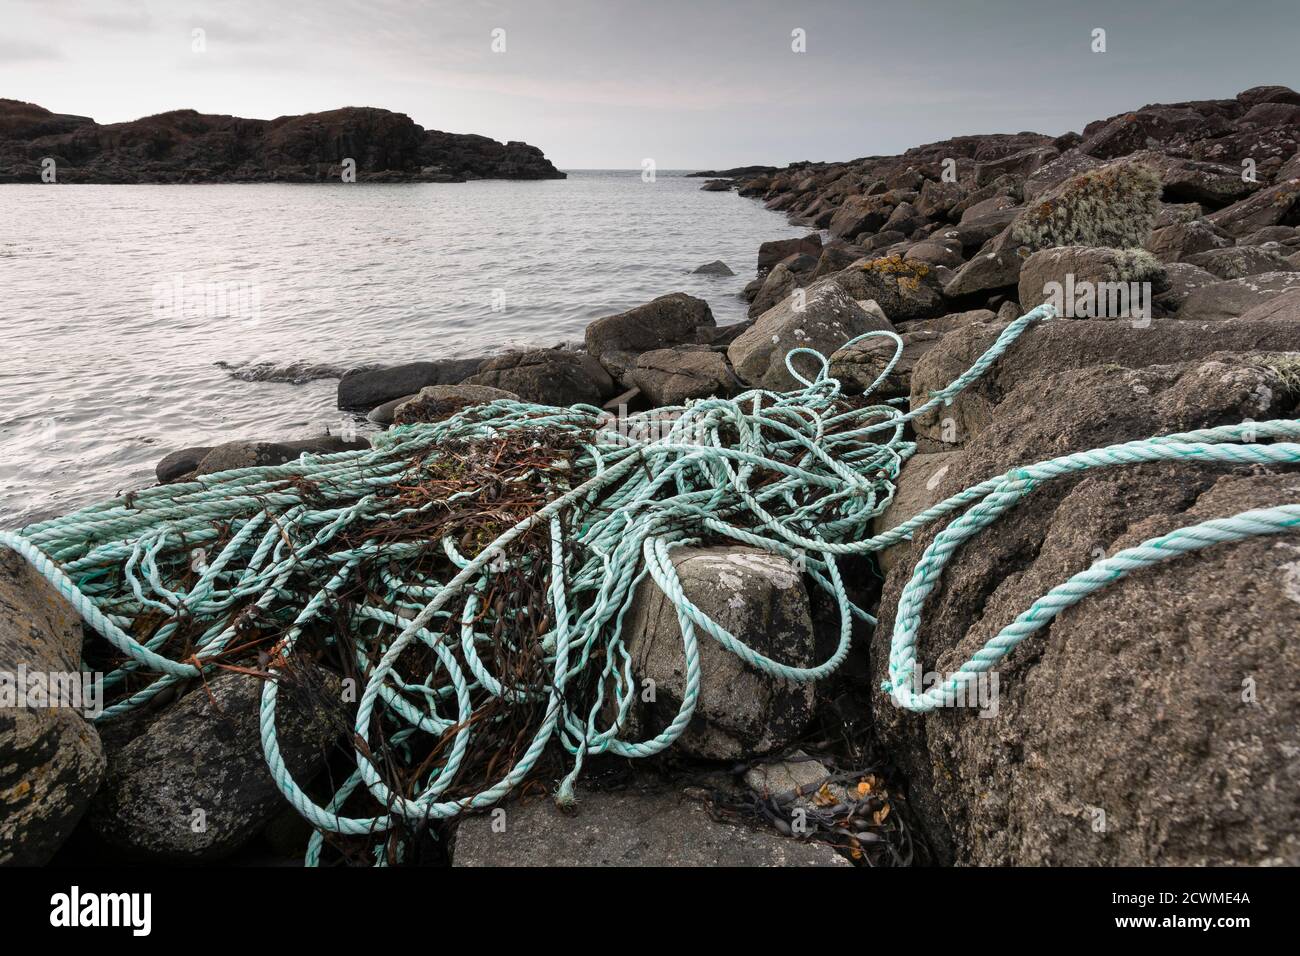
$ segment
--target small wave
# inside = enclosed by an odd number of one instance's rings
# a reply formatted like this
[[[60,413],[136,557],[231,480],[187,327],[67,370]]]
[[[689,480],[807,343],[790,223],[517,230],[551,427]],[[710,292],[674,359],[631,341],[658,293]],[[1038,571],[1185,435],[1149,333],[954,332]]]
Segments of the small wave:
[[[236,365],[219,360],[215,365],[224,370],[233,378],[249,382],[274,382],[300,385],[323,379],[340,378],[351,366],[312,363],[302,361],[287,363],[276,363],[270,362]]]

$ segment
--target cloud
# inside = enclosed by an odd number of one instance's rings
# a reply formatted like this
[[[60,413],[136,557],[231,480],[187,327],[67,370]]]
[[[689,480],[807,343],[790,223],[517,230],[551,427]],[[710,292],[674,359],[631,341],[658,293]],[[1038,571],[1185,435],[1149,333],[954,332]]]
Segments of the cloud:
[[[37,41],[28,41],[12,37],[0,36],[0,66],[22,62],[58,61],[64,58],[62,52],[50,44]]]

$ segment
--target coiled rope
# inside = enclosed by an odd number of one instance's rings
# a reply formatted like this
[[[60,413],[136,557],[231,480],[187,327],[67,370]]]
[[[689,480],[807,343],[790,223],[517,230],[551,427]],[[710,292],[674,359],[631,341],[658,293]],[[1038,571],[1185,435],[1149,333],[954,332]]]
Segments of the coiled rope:
[[[964,490],[882,535],[869,536],[868,524],[890,504],[899,470],[917,447],[904,438],[906,423],[950,401],[980,376],[1033,324],[1055,316],[1045,305],[1010,323],[968,371],[915,409],[845,399],[824,355],[794,348],[785,364],[802,386],[784,394],[761,390],[630,416],[615,430],[602,410],[584,404],[565,409],[504,400],[464,410],[441,423],[391,428],[368,450],[302,458],[290,464],[237,470],[149,489],[13,532],[0,532],[0,543],[22,554],[123,658],[104,681],[118,696],[99,719],[111,720],[217,668],[249,620],[273,621],[277,637],[269,671],[277,678],[310,628],[346,607],[357,668],[366,681],[355,710],[353,774],[323,804],[308,794],[287,767],[276,729],[279,678],[263,684],[260,719],[262,749],[279,790],[315,828],[307,862],[318,862],[325,834],[378,835],[492,805],[526,780],[555,740],[572,757],[556,799],[567,805],[587,754],[646,757],[672,746],[690,721],[700,696],[699,631],[766,674],[793,681],[816,681],[834,672],[848,653],[853,619],[876,622],[847,595],[837,560],[907,541],[917,528],[962,510],[922,555],[900,601],[884,690],[908,710],[928,711],[990,667],[1062,609],[1136,569],[1215,543],[1290,530],[1300,521],[1300,506],[1286,505],[1186,528],[1107,558],[1046,594],[942,684],[922,694],[912,689],[922,605],[956,549],[1048,479],[1092,468],[1165,460],[1282,464],[1300,463],[1300,421],[1277,421],[1203,430],[1111,446],[1021,467]],[[727,539],[797,560],[811,582],[833,596],[841,613],[838,646],[821,664],[801,668],[773,660],[731,634],[686,598],[670,556],[676,547]],[[447,501],[421,501],[406,494],[435,478],[448,449],[536,436],[561,436],[574,449],[570,458],[511,479],[550,489],[550,498],[468,557],[454,538],[389,540],[380,530],[435,514]],[[677,609],[685,663],[685,687],[676,716],[649,740],[623,737],[636,689],[622,630],[635,590],[648,575]],[[461,776],[506,712],[541,713],[505,771],[467,793]],[[519,611],[490,600],[500,576],[525,572],[541,583],[544,629],[522,627]],[[533,670],[493,673],[491,651],[534,654]],[[870,332],[893,342],[895,353],[865,395],[878,388],[901,358],[903,341],[892,332]],[[193,550],[211,547],[216,555],[193,566]],[[188,652],[179,660],[171,645],[183,632]],[[381,865],[394,856],[382,843],[372,851]],[[430,669],[419,673],[409,662],[417,650]],[[430,571],[435,551],[447,573]],[[450,496],[477,501],[469,488]]]

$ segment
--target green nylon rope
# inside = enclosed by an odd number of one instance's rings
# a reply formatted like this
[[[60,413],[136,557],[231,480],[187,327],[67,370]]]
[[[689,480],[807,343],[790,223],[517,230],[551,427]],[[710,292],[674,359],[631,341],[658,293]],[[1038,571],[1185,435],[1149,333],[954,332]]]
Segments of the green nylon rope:
[[[1287,505],[1184,528],[1100,562],[1044,596],[941,685],[921,694],[912,689],[922,606],[955,550],[1048,479],[1093,468],[1165,460],[1287,464],[1300,463],[1300,422],[1288,420],[1209,429],[1111,446],[1021,467],[967,489],[883,534],[870,536],[869,523],[891,503],[898,472],[917,447],[903,438],[907,422],[949,402],[979,377],[1033,324],[1056,316],[1043,305],[1011,323],[968,371],[916,408],[844,403],[826,357],[806,347],[791,350],[785,364],[801,386],[785,394],[756,389],[733,399],[712,398],[629,417],[628,426],[660,431],[648,437],[611,432],[607,415],[588,405],[564,409],[504,400],[465,410],[441,423],[390,428],[370,450],[304,457],[290,464],[237,470],[153,488],[0,536],[63,594],[94,630],[127,658],[104,682],[114,689],[134,675],[154,678],[106,709],[100,719],[111,719],[145,704],[174,685],[204,675],[237,640],[230,610],[250,605],[269,614],[289,609],[279,650],[290,655],[303,632],[382,549],[384,600],[356,606],[358,663],[366,680],[355,720],[354,772],[322,805],[305,792],[286,766],[276,728],[278,680],[263,685],[259,728],[268,768],[286,799],[315,827],[307,862],[318,862],[325,833],[381,836],[399,825],[453,817],[497,802],[526,779],[556,740],[574,759],[556,799],[569,804],[584,760],[591,753],[643,758],[672,746],[691,720],[700,692],[699,636],[701,632],[758,670],[791,681],[816,681],[835,671],[849,651],[853,618],[876,623],[847,596],[837,559],[908,541],[917,528],[961,511],[924,553],[899,601],[885,689],[901,707],[927,712],[993,665],[1062,609],[1139,568],[1212,544],[1291,530],[1300,520],[1300,505]],[[343,529],[365,528],[421,509],[393,508],[391,492],[417,461],[436,461],[439,448],[452,441],[483,441],[538,427],[578,436],[582,447],[568,474],[538,473],[555,497],[470,559],[454,541],[335,544]],[[798,560],[811,583],[833,595],[841,613],[838,646],[824,662],[803,668],[772,660],[729,632],[686,597],[672,562],[673,548],[723,538]],[[647,576],[669,597],[679,620],[686,671],[681,707],[665,728],[644,741],[622,734],[637,690],[622,631],[633,594]],[[491,672],[479,650],[486,644],[481,598],[495,574],[515,560],[549,560],[546,602],[553,628],[539,639],[549,677],[544,684],[521,686]],[[446,796],[476,742],[475,717],[486,700],[544,708],[521,755],[493,784],[470,796]],[[408,793],[395,793],[372,756],[383,742],[397,753],[413,752],[416,741],[452,735],[440,758]],[[187,589],[176,585],[178,554],[224,541]],[[204,626],[185,662],[161,653],[184,621]],[[435,543],[456,572],[443,581],[409,569]],[[404,676],[397,665],[412,647],[428,648],[441,672]],[[512,543],[543,530],[549,538],[549,555],[508,559]],[[886,337],[895,353],[865,395],[874,392],[901,358],[903,341],[892,332],[871,332],[852,341]],[[583,710],[565,689],[594,674],[595,701]],[[133,623],[151,613],[165,621],[144,642],[131,637]],[[364,788],[378,805],[369,815],[343,812]],[[378,866],[388,861],[382,842],[373,852]]]

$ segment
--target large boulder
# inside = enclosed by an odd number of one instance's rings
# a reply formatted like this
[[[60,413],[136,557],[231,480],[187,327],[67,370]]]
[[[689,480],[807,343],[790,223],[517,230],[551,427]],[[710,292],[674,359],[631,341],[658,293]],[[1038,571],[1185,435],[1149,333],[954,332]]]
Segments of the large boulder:
[[[543,349],[523,352],[507,353],[484,362],[478,373],[467,379],[465,384],[488,387],[516,395],[522,400],[545,405],[566,407],[576,404],[600,405],[604,395],[599,384],[579,354],[555,349]]]
[[[5,677],[0,689],[0,865],[32,866],[47,863],[81,819],[103,778],[105,759],[99,737],[85,716],[103,702],[75,698],[81,687],[82,620],[69,603],[23,558],[0,544],[0,673]],[[68,680],[79,688],[66,700],[59,692]],[[32,695],[55,691],[56,701]]]
[[[685,597],[737,638],[765,656],[789,665],[807,667],[818,663],[808,594],[792,562],[756,548],[740,546],[678,547],[670,553]],[[700,693],[692,721],[675,746],[683,753],[707,759],[745,759],[786,746],[804,730],[814,714],[814,685],[780,680],[749,665],[697,628],[699,643]],[[622,631],[638,689],[652,680],[654,701],[642,702],[630,715],[621,737],[641,740],[666,726],[678,712],[686,688],[686,664],[675,602],[647,577],[641,584]]]
[[[883,534],[943,500],[939,490],[945,478],[962,458],[959,450],[916,454],[905,462],[896,479],[892,500],[883,512],[873,520],[872,535]],[[875,553],[881,570],[886,574],[905,559],[912,549],[909,541],[903,541]]]
[[[758,273],[764,273],[789,256],[798,253],[811,255],[815,257],[821,255],[822,245],[821,235],[813,233],[803,237],[787,239],[766,241],[760,244],[757,263]]]
[[[812,348],[828,356],[850,339],[868,331],[893,328],[888,321],[866,312],[833,276],[818,281],[792,295],[762,315],[728,347],[727,354],[738,376],[746,383],[777,391],[789,390],[799,385],[785,365],[785,356],[795,348]],[[815,366],[809,359],[799,367],[805,375],[815,372]]]
[[[725,355],[704,346],[680,346],[670,349],[657,349],[640,355],[628,378],[654,406],[683,406],[688,400],[716,395],[727,395],[735,391],[738,381],[729,366]]]
[[[417,393],[421,388],[432,385],[458,384],[477,372],[484,359],[483,357],[464,359],[448,359],[410,363],[386,368],[354,370],[345,374],[339,381],[337,403],[340,408],[367,410],[390,400]]]
[[[1292,639],[1300,620],[1300,546],[1289,535],[1214,546],[1132,574],[1066,610],[999,663],[996,706],[982,719],[973,708],[941,708],[923,717],[883,703],[874,713],[878,734],[904,774],[918,824],[941,861],[981,865],[1206,865],[1300,863],[1300,762],[1300,646]],[[949,673],[1049,589],[1102,557],[1179,527],[1294,500],[1294,473],[1176,462],[1102,469],[1048,482],[957,551],[928,601],[919,631],[918,669],[930,673]],[[1056,372],[1032,370],[1005,396],[987,429],[970,442],[936,490],[940,498],[1019,464],[1122,441],[1219,424],[1297,415],[1292,356],[1246,352],[1145,367],[1115,363]],[[945,522],[918,530],[909,555],[888,573],[871,654],[873,679],[883,680],[899,597],[919,557]]]
[[[155,860],[199,862],[221,859],[247,843],[284,805],[284,799],[270,773],[262,751],[259,722],[262,681],[246,674],[227,672],[186,694],[142,733],[113,754],[103,788],[92,806],[89,823],[104,841],[140,857]],[[283,676],[277,702],[277,732],[286,764],[300,784],[305,784],[323,766],[330,744],[349,733],[350,725],[339,679],[307,663],[298,663]]]
[[[504,816],[492,814],[463,817],[457,828],[452,861],[455,867],[687,867],[850,866],[849,862],[824,843],[804,842],[782,836],[771,830],[756,830],[735,824],[714,821],[704,805],[675,789],[654,789],[629,792],[581,791],[576,815],[563,815],[550,800],[537,799],[504,805]]]
[[[1092,169],[1066,180],[1044,193],[1025,207],[1011,227],[1013,236],[1018,242],[1034,250],[1055,246],[1076,245],[1124,248],[1141,247],[1149,234],[1160,204],[1161,188],[1159,175],[1143,163],[1119,162]]]
[[[909,260],[896,254],[882,257],[862,259],[831,277],[856,300],[875,300],[891,321],[897,322],[937,317],[948,311],[935,268],[924,262]]]
[[[752,318],[760,315],[781,301],[801,284],[799,278],[783,261],[775,266],[768,272],[749,307],[747,314]]]
[[[874,232],[882,228],[893,211],[895,204],[886,194],[855,196],[848,198],[835,213],[829,223],[829,231],[832,237],[852,240],[865,232]]]
[[[954,298],[1016,285],[1024,262],[1030,253],[1030,248],[1013,235],[1013,226],[1009,225],[983,245],[955,274],[943,287],[944,295]]]
[[[952,446],[963,444],[987,428],[995,412],[1018,384],[1041,375],[1099,365],[1135,368],[1201,357],[1218,350],[1245,351],[1300,351],[1300,324],[1274,317],[1243,318],[1212,323],[1157,318],[1145,323],[1080,320],[1053,320],[1030,327],[984,375],[953,399],[951,405],[941,406],[913,420],[917,435]],[[1000,323],[976,323],[952,331],[917,361],[912,377],[912,404],[917,406],[961,375],[989,348],[1006,326]]]
[[[684,293],[671,293],[624,312],[596,320],[587,327],[585,334],[586,351],[597,359],[613,378],[628,387],[625,377],[638,355],[646,351],[675,345],[708,343],[716,324],[708,304],[702,300]]]
[[[1026,310],[1050,301],[1064,317],[1150,319],[1154,293],[1163,290],[1165,270],[1152,254],[1140,249],[1117,249],[1106,247],[1068,246],[1039,250],[1023,263],[1018,284],[1020,306]]]
[[[364,438],[345,439],[339,436],[322,436],[313,439],[295,440],[280,442],[240,440],[224,443],[207,449],[189,476],[194,477],[253,467],[261,467],[284,464],[294,461],[304,454],[321,455],[369,448],[369,442]],[[174,453],[158,465],[158,474],[162,481],[163,465],[170,463],[177,468],[185,461],[182,453]]]

